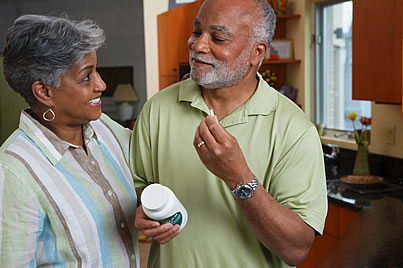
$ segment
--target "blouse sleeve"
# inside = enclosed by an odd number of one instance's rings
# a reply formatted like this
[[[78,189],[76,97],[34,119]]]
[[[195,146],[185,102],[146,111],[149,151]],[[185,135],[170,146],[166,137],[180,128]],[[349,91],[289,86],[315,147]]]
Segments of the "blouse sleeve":
[[[0,166],[0,267],[36,267],[35,256],[35,252],[37,245],[37,241],[42,229],[43,223],[43,216],[29,190],[19,180],[12,172]]]

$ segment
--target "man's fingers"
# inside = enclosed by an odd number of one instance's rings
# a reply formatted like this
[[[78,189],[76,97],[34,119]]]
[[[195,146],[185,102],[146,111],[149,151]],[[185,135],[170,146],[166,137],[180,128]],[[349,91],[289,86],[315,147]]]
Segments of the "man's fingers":
[[[217,143],[214,137],[211,133],[206,123],[206,120],[208,119],[204,119],[200,124],[199,128],[200,136],[205,143],[209,149],[214,147],[217,146]]]
[[[206,126],[216,142],[219,143],[224,143],[229,137],[230,139],[230,134],[226,131],[224,127],[221,126],[221,125],[215,118],[211,117],[207,117],[205,120]]]
[[[170,225],[168,229],[163,229],[165,230],[161,233],[152,237],[155,240],[162,244],[166,243],[167,242],[174,237],[179,233],[179,225],[175,225],[175,226]],[[162,225],[161,227],[163,227]]]

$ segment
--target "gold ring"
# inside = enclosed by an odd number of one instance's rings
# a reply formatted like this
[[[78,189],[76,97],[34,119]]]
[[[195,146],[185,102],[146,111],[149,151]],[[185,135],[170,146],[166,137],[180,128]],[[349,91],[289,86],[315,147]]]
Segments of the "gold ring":
[[[197,144],[198,148],[199,148],[206,143],[203,141],[201,141],[201,142]]]

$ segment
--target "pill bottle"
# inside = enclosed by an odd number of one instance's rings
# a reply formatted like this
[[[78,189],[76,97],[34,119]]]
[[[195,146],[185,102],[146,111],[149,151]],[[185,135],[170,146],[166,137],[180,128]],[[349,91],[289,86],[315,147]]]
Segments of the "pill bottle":
[[[180,225],[180,230],[182,230],[187,223],[188,215],[186,210],[178,199],[175,195],[172,190],[167,187],[160,184],[151,184],[144,189],[141,195],[141,201],[143,210],[147,216],[151,219],[158,221],[162,224],[169,222],[174,225],[176,224]]]

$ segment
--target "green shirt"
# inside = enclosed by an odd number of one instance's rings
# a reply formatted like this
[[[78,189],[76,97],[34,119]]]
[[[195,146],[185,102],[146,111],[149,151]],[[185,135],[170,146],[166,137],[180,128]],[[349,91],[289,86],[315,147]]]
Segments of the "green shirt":
[[[202,163],[192,145],[196,129],[200,123],[209,113],[198,86],[192,80],[188,79],[162,90],[146,103],[136,123],[131,146],[132,154],[130,166],[135,174],[135,188],[141,188],[151,183],[160,183],[171,188],[188,211],[188,223],[179,235],[165,245],[160,245],[154,242],[151,248],[148,267],[201,267],[288,267],[283,261],[261,245],[252,231],[227,186],[222,180],[211,173]],[[309,225],[319,233],[323,231],[327,208],[327,198],[325,174],[321,143],[315,128],[306,116],[295,104],[272,88],[258,76],[260,80],[257,90],[249,100],[220,122],[230,134],[236,138],[251,170],[269,194],[279,202],[296,213]]]

